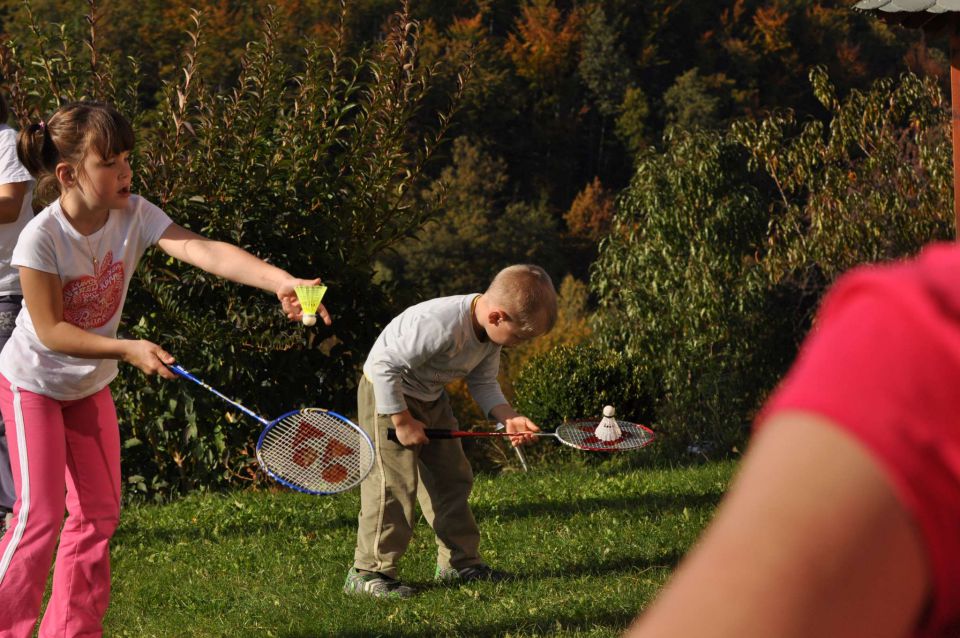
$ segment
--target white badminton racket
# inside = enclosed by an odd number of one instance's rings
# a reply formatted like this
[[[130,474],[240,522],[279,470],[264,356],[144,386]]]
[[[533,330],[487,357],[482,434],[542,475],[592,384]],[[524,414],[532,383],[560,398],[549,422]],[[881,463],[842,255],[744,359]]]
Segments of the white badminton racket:
[[[581,420],[562,424],[553,432],[531,432],[536,436],[557,438],[563,444],[582,451],[605,452],[635,450],[645,447],[654,441],[655,433],[649,428],[639,424],[617,420],[617,424],[620,429],[620,436],[613,440],[603,440],[595,435],[599,420]],[[428,428],[423,431],[429,439],[510,437],[516,433],[481,431],[460,431]],[[397,441],[395,429],[388,429],[388,440]]]
[[[320,408],[307,408],[291,411],[273,420],[268,420],[223,394],[178,365],[169,365],[169,370],[201,386],[264,425],[256,445],[257,460],[267,474],[276,481],[295,490],[315,495],[333,494],[348,490],[359,484],[372,468],[374,456],[372,441],[361,428],[342,415]]]

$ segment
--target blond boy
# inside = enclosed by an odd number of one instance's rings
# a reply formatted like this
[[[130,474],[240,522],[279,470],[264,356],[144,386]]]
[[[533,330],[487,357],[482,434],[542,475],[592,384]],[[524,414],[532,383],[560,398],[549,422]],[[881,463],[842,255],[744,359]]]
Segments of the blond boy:
[[[358,392],[359,422],[374,442],[376,453],[375,467],[361,485],[361,506],[354,566],[347,575],[344,592],[379,597],[408,597],[415,592],[397,579],[397,564],[412,539],[416,500],[435,533],[438,551],[435,579],[447,583],[505,579],[507,574],[488,567],[479,555],[480,534],[468,503],[474,477],[459,440],[427,440],[423,428],[457,428],[457,423],[444,387],[455,379],[465,378],[472,397],[486,414],[507,426],[515,445],[531,441],[539,427],[510,407],[497,381],[501,347],[516,345],[547,333],[555,324],[557,313],[556,291],[548,274],[536,265],[513,265],[497,273],[486,292],[433,299],[411,307],[393,319],[381,333],[366,360]],[[395,428],[397,441],[387,440],[387,430]]]

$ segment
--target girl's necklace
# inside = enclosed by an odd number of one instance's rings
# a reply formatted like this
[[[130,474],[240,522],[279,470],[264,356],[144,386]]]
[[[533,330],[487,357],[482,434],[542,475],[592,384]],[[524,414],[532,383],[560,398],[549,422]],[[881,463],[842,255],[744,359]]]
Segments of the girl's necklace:
[[[103,241],[103,237],[106,233],[105,228],[106,224],[109,219],[109,210],[103,226],[98,230],[102,231],[98,241],[96,250],[94,250],[90,243],[88,235],[83,235],[87,245],[92,261],[94,271],[95,275],[98,271],[99,265],[98,255]]]

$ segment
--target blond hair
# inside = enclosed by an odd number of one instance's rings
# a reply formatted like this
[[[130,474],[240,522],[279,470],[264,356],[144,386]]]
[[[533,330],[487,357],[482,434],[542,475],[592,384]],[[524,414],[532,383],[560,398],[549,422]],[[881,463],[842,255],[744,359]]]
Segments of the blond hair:
[[[501,304],[517,320],[521,331],[527,334],[546,333],[552,329],[557,319],[557,295],[551,279],[545,270],[539,266],[528,264],[518,264],[504,268],[494,278],[485,293],[494,303]]]

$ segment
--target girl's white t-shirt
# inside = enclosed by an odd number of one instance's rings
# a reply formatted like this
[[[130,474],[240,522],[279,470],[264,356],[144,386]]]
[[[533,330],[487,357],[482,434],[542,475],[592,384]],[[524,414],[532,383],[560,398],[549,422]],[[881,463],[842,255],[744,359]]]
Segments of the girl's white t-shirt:
[[[21,294],[18,272],[11,264],[11,257],[20,232],[33,217],[32,204],[32,197],[34,182],[31,175],[19,160],[16,150],[16,131],[6,124],[0,124],[0,184],[29,182],[18,218],[11,223],[0,223],[0,296]]]
[[[62,287],[64,320],[90,332],[112,338],[116,336],[128,287],[138,261],[149,246],[157,243],[172,221],[162,210],[141,197],[132,195],[124,209],[111,210],[104,226],[92,235],[84,237],[68,222],[58,200],[47,207],[28,223],[21,234],[13,254],[12,264],[59,275]],[[11,338],[0,353],[0,373],[18,387],[59,400],[72,400],[89,396],[109,384],[117,374],[117,360],[80,358],[49,350],[38,338],[28,310],[24,303]],[[94,269],[93,252],[97,257],[97,269]]]

